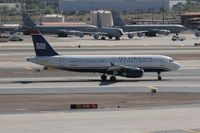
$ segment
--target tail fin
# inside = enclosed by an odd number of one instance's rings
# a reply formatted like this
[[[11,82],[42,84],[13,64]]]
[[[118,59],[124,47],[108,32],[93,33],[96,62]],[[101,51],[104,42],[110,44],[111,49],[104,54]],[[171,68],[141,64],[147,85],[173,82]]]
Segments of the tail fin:
[[[29,15],[27,13],[23,12],[22,11],[22,15],[23,27],[34,28],[36,25],[37,27],[37,24],[33,22],[33,21]]]
[[[102,27],[101,17],[99,12],[97,12],[97,27],[100,28]]]
[[[33,42],[36,55],[37,56],[52,56],[59,55],[50,45],[48,42],[41,34],[38,30],[32,30],[32,38]]]
[[[116,11],[112,11],[112,14],[114,26],[122,26],[127,24],[121,19],[121,18],[118,12]]]

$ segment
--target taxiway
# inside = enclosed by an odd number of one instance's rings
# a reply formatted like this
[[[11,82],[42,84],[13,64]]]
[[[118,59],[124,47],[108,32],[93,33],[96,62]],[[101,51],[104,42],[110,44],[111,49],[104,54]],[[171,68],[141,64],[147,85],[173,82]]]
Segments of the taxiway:
[[[153,73],[146,73],[142,79],[128,79],[119,77],[117,82],[101,82],[100,78],[100,74],[86,73],[78,73],[63,71],[46,71],[36,72],[37,69],[41,69],[43,67],[27,62],[25,58],[34,56],[33,46],[30,37],[25,37],[25,42],[16,42],[0,43],[0,100],[1,98],[0,119],[1,125],[0,132],[6,132],[10,133],[15,132],[46,132],[50,133],[59,132],[134,132],[151,132],[161,130],[179,130],[186,133],[200,127],[200,120],[199,116],[200,106],[200,91],[199,87],[200,75],[200,47],[194,45],[194,43],[198,43],[199,39],[190,34],[185,34],[187,40],[172,42],[170,36],[151,38],[135,38],[132,40],[125,39],[118,41],[105,40],[107,41],[95,40],[88,38],[80,39],[75,37],[69,38],[56,38],[53,36],[46,36],[48,40],[52,43],[54,48],[58,50],[61,54],[164,54],[172,57],[181,64],[181,69],[175,72],[166,73],[162,73],[163,81],[157,81],[157,75]],[[74,112],[69,110],[69,104],[76,102],[96,102],[100,104],[101,109],[97,110],[77,111]],[[150,95],[150,88],[157,88],[157,95]],[[115,108],[120,104],[120,110]]]

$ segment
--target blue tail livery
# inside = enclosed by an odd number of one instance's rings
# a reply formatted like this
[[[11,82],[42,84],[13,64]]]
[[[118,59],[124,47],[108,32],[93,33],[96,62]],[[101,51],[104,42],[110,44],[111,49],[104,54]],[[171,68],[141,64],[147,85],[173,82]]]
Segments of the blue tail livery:
[[[32,29],[32,39],[34,44],[34,48],[35,50],[36,56],[52,56],[59,55],[50,45],[47,40],[43,37],[39,31],[34,29],[33,31]]]

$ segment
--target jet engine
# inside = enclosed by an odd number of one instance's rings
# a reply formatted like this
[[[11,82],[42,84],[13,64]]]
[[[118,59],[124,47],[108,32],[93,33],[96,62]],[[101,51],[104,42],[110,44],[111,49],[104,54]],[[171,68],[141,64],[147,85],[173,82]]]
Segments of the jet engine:
[[[168,30],[158,30],[158,34],[165,35],[169,35],[170,33],[170,31]]]
[[[59,37],[67,37],[67,32],[65,31],[59,31],[58,36]]]
[[[97,40],[99,38],[99,34],[98,33],[94,33],[96,34],[93,34],[93,38]]]
[[[143,35],[143,33],[142,32],[138,32],[137,35],[138,37],[142,37]]]
[[[84,33],[80,32],[82,33],[79,33],[79,37],[82,38],[84,37]]]
[[[135,36],[134,35],[133,33],[128,33],[128,38],[131,39]]]
[[[196,37],[200,37],[200,31],[195,31],[195,35]]]
[[[127,68],[125,72],[124,70],[121,74],[121,76],[129,78],[141,78],[143,76],[144,70],[139,68]]]

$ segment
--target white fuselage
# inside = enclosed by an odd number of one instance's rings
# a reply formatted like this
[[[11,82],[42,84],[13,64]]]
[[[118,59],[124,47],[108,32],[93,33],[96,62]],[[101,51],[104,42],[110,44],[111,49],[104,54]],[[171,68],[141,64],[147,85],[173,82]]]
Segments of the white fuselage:
[[[133,68],[140,68],[144,70],[146,72],[156,72],[173,71],[179,69],[179,64],[175,62],[172,58],[166,56],[158,55],[58,55],[56,56],[46,57],[46,56],[30,58],[26,59],[29,61],[43,66],[52,67],[59,69],[67,70],[71,71],[92,72],[97,72],[104,73],[110,68],[112,63],[120,65],[122,65]]]

